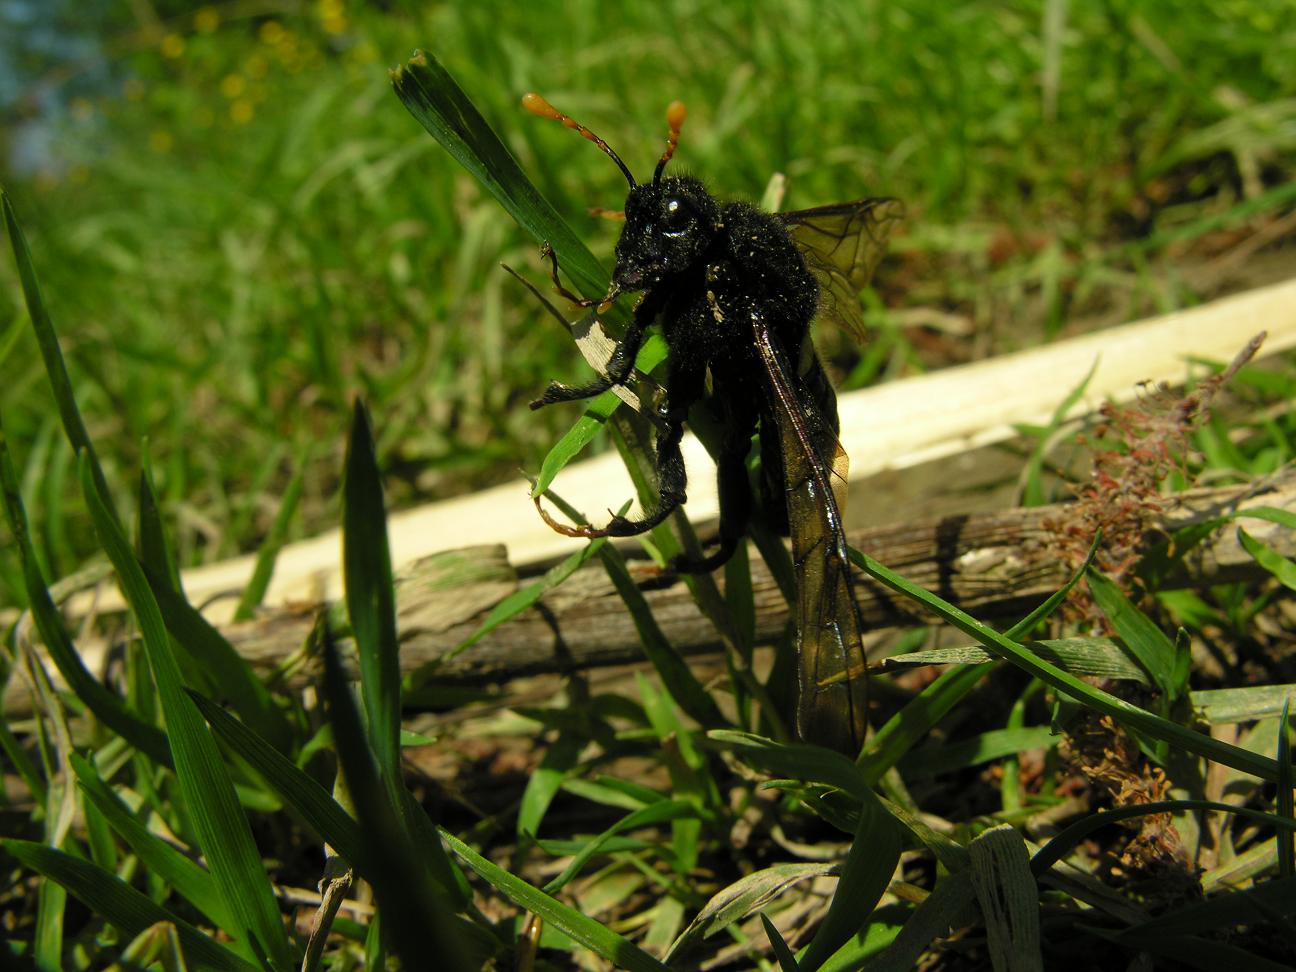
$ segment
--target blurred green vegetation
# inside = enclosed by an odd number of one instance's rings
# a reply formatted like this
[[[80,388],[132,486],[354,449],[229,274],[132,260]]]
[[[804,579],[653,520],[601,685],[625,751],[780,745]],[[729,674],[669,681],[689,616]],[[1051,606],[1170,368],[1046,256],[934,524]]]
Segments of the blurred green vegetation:
[[[519,95],[533,88],[601,134],[640,172],[661,152],[665,103],[678,96],[691,107],[678,159],[725,195],[759,198],[773,172],[787,173],[790,209],[882,193],[904,199],[910,220],[878,277],[877,338],[866,357],[827,334],[835,368],[856,384],[1049,339],[1078,317],[1116,321],[1196,302],[1229,282],[1196,271],[1284,215],[1295,196],[1288,181],[1296,151],[1296,3],[1246,0],[1192,6],[1163,2],[783,3],[354,4],[349,3],[112,4],[94,27],[97,52],[78,62],[23,61],[33,93],[8,107],[9,122],[39,116],[55,136],[35,171],[0,171],[24,223],[80,400],[115,489],[127,488],[146,453],[184,563],[213,560],[253,546],[269,531],[280,496],[310,445],[298,533],[330,524],[350,399],[362,390],[376,417],[378,452],[396,503],[460,492],[535,466],[568,414],[528,412],[525,403],[549,378],[577,376],[583,367],[564,336],[496,266],[502,260],[543,277],[532,245],[399,106],[385,70],[427,47],[457,76],[539,185],[606,254],[617,228],[579,214],[590,205],[619,206],[625,184],[613,165],[578,139],[517,109]],[[10,261],[0,261],[0,403],[49,572],[66,575],[94,548],[80,503],[66,503],[77,478],[47,391]],[[970,324],[970,333],[919,340],[881,305],[949,311]],[[0,602],[22,603],[15,561],[0,551]],[[13,124],[0,146],[15,149]]]

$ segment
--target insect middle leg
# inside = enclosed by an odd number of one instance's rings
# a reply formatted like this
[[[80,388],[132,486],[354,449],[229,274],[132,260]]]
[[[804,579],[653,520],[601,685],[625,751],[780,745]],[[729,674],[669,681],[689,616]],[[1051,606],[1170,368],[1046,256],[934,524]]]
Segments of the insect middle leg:
[[[606,363],[604,375],[589,383],[578,386],[567,386],[555,381],[550,383],[542,395],[530,403],[530,409],[535,410],[551,404],[580,400],[596,396],[614,386],[623,385],[628,381],[633,365],[644,339],[647,323],[637,313]]]

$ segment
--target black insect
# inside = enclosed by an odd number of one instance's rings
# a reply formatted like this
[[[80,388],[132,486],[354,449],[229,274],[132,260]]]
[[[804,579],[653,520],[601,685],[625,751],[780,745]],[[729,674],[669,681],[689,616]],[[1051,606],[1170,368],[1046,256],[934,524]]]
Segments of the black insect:
[[[628,380],[648,326],[659,323],[668,347],[664,397],[656,411],[661,424],[655,447],[660,504],[636,520],[616,515],[604,527],[562,525],[540,512],[557,531],[575,537],[633,536],[651,530],[686,500],[686,478],[680,444],[689,408],[708,394],[723,420],[723,440],[718,458],[719,548],[709,557],[672,565],[687,572],[715,569],[730,557],[748,529],[753,500],[745,463],[754,433],[760,438],[762,507],[772,526],[791,534],[797,586],[799,696],[795,721],[801,738],[855,755],[866,734],[866,680],[860,621],[840,512],[847,460],[839,444],[835,394],[810,341],[811,319],[830,316],[859,333],[863,324],[858,292],[868,283],[901,208],[894,200],[870,199],[796,212],[769,214],[743,202],[718,203],[698,179],[662,176],[677,147],[685,112],[679,101],[668,108],[669,140],[649,183],[637,183],[625,164],[604,141],[532,93],[522,100],[527,109],[572,128],[612,158],[630,183],[610,290],[600,300],[580,300],[561,288],[556,257],[551,254],[553,279],[564,296],[584,306],[606,308],[620,293],[643,292],[630,323],[598,380],[575,388],[553,382],[531,408],[591,397]]]

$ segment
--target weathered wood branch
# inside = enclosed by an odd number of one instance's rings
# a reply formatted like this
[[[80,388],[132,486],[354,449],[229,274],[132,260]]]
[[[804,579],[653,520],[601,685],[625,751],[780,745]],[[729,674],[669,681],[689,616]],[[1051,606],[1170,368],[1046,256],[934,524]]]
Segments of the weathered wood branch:
[[[1066,580],[1067,570],[1057,557],[1046,521],[1066,519],[1065,505],[939,519],[852,532],[851,542],[898,572],[976,616],[988,619],[1018,617],[1054,591]],[[635,661],[642,657],[634,624],[601,566],[584,567],[532,609],[483,637],[476,645],[443,665],[436,676],[442,682],[493,682],[524,675]],[[452,651],[476,630],[492,607],[517,588],[518,581],[501,546],[486,546],[437,555],[415,564],[398,581],[397,599],[403,671],[409,672]],[[633,568],[662,632],[681,653],[690,654],[719,649],[719,638],[680,582],[652,590],[660,579],[647,564]],[[1296,511],[1296,486],[1289,480],[1266,492],[1234,487],[1185,493],[1147,532],[1148,542],[1180,527],[1251,506],[1266,505]],[[276,611],[259,620],[226,627],[225,634],[258,668],[272,668],[304,642],[312,617]],[[1186,557],[1184,569],[1168,586],[1200,586],[1264,574],[1237,541],[1235,526],[1225,525]],[[874,629],[933,620],[862,575],[856,583],[865,624]],[[752,558],[758,642],[767,643],[779,637],[788,621],[788,608],[764,563]],[[1289,556],[1296,552],[1296,533],[1265,521],[1248,518],[1247,531]],[[309,666],[294,678],[312,679]]]

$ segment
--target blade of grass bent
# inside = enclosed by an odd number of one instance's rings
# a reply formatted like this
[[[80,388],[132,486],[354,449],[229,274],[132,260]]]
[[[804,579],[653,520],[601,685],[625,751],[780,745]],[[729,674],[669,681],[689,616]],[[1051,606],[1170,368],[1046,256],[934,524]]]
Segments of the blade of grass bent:
[[[889,769],[993,669],[989,666],[975,666],[944,672],[907,704],[881,728],[858,761],[871,785],[877,783]],[[1096,553],[1101,537],[1096,535],[1083,562],[1072,574],[1064,585],[1010,629],[1004,637],[1015,638],[1027,634],[1059,607],[1084,574]]]
[[[88,671],[63,625],[62,617],[50,595],[31,540],[16,473],[7,445],[6,433],[0,421],[0,490],[3,494],[7,519],[19,552],[29,607],[39,633],[51,658],[70,689],[103,724],[161,765],[172,766],[172,759],[166,736],[156,727],[143,720],[129,710],[120,698],[109,691]]]
[[[228,913],[236,924],[230,931],[252,955],[257,949],[285,970],[294,962],[268,876],[217,746],[200,714],[185,692],[162,616],[140,565],[99,491],[87,459],[80,459],[82,487],[99,539],[114,567],[137,620],[168,730],[168,739],[175,762],[177,779],[198,838]]]

